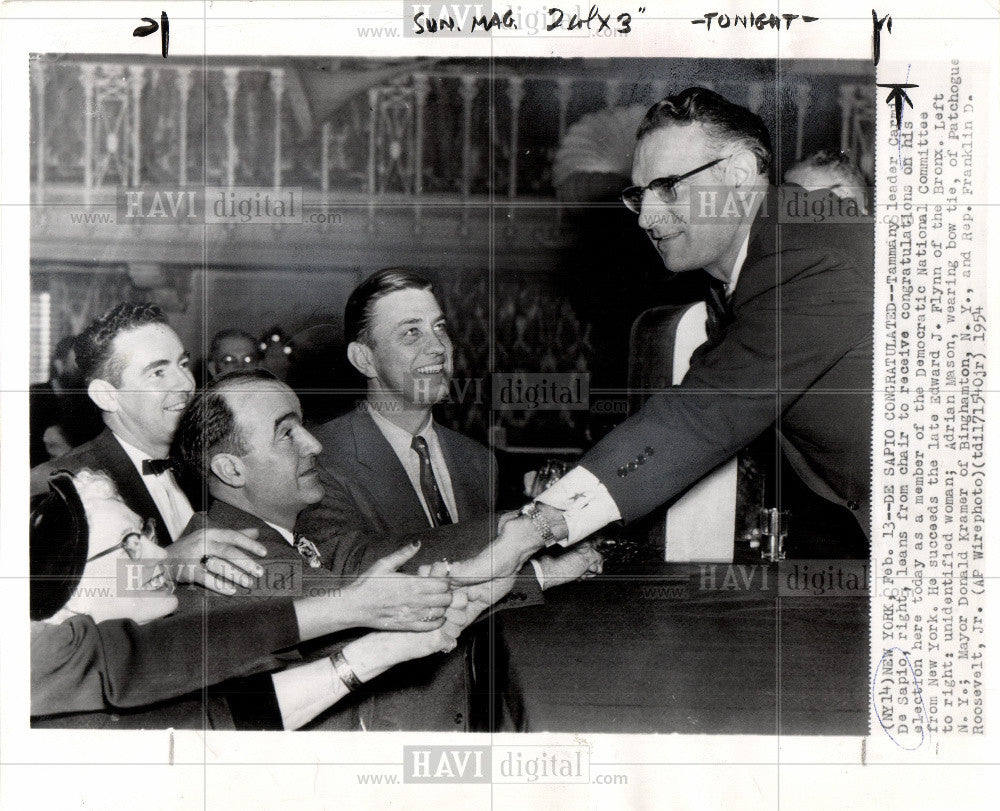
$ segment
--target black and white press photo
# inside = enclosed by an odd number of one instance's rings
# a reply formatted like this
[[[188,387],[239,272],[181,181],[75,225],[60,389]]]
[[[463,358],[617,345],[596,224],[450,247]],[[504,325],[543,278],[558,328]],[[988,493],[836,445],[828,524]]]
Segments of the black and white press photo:
[[[104,770],[108,785],[52,777],[52,795],[69,804],[129,804],[141,774],[157,780],[164,808],[199,800],[207,807],[458,802],[625,807],[670,804],[723,808],[739,795],[761,809],[816,800],[872,793],[886,770],[938,762],[969,769],[987,732],[989,439],[988,262],[988,133],[997,56],[982,47],[996,14],[956,45],[965,4],[946,20],[941,10],[698,7],[688,4],[553,6],[330,2],[74,6],[72,21],[54,4],[4,4],[4,186],[2,519],[6,613],[3,672],[5,767]],[[829,777],[807,790],[806,765]]]
[[[218,58],[35,55],[30,66],[35,103],[32,134],[33,725],[294,729],[281,684],[310,667],[343,685],[306,729],[865,734],[875,104],[871,65],[852,60]],[[327,620],[346,626],[318,642],[229,651],[234,641],[204,642],[235,611],[263,633],[272,622],[286,630],[288,602],[326,595],[331,616],[361,579],[379,600],[379,615]],[[126,506],[134,530],[155,527],[158,589],[175,597],[150,618],[122,571],[146,557],[124,547],[97,560],[119,537],[94,537],[97,519],[79,475],[106,475],[106,502]],[[81,674],[63,649],[72,633],[104,636],[97,619],[138,623],[156,649],[140,661],[104,662],[124,673]],[[362,680],[342,647],[362,644],[362,629],[392,631],[389,673]],[[77,698],[58,685],[66,668],[78,679],[117,686],[150,668],[149,683],[129,684],[129,699],[105,691]],[[81,500],[78,536],[44,529],[50,511]],[[167,657],[217,658],[211,672],[176,680]],[[35,594],[54,576],[71,597],[35,610]]]

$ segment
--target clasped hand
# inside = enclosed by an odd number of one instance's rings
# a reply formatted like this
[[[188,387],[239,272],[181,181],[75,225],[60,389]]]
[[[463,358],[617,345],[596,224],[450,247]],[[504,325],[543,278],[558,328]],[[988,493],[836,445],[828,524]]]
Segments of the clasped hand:
[[[506,514],[501,517],[499,532],[495,540],[472,558],[451,564],[449,576],[453,584],[468,585],[509,577],[519,571],[541,545],[537,532],[528,518]],[[420,569],[421,573],[428,571],[426,565]]]
[[[236,593],[236,584],[250,589],[257,578],[262,575],[264,570],[253,558],[266,555],[266,548],[256,540],[258,529],[247,529],[240,531],[210,527],[206,527],[190,532],[165,548],[166,555],[164,563],[175,583],[196,583],[219,594],[232,595]]]
[[[445,612],[452,600],[448,579],[439,576],[425,577],[401,573],[396,570],[416,554],[420,545],[408,545],[379,560],[343,590],[343,595],[353,613],[357,625],[384,630],[427,631],[439,628],[444,622]]]

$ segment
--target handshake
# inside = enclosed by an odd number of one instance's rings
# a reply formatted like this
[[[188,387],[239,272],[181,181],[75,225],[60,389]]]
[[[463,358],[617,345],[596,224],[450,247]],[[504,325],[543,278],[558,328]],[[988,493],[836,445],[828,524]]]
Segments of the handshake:
[[[381,558],[352,583],[321,597],[304,598],[295,602],[301,638],[314,638],[342,627],[365,627],[377,629],[348,643],[332,657],[336,688],[322,690],[322,699],[286,700],[281,712],[285,728],[297,728],[351,690],[404,662],[454,650],[464,629],[511,590],[529,558],[535,570],[524,576],[537,577],[543,589],[576,579],[593,576],[602,570],[603,556],[587,541],[557,555],[534,555],[545,543],[532,519],[512,513],[501,516],[497,537],[474,557],[452,563],[444,559],[418,567],[417,575],[397,571],[419,551],[419,544],[409,544]],[[291,669],[275,676],[276,693],[280,692],[279,680],[292,679],[299,670]],[[325,679],[330,679],[330,658],[302,666],[327,668]]]
[[[581,542],[557,554],[537,554],[544,544],[537,525],[531,518],[512,512],[501,515],[496,538],[476,555],[468,559],[454,562],[443,560],[420,566],[416,576],[400,573],[396,570],[417,553],[419,546],[409,545],[381,559],[343,591],[349,601],[359,607],[358,624],[382,630],[421,632],[432,632],[441,645],[434,649],[449,650],[455,647],[459,634],[485,611],[507,595],[520,577],[536,578],[544,590],[572,581],[596,576],[602,571],[603,557],[590,541]]]
[[[333,580],[320,596],[297,597],[294,604],[303,640],[358,627],[391,633],[394,648],[408,638],[412,656],[453,649],[461,632],[493,604],[507,596],[519,578],[536,578],[544,590],[578,579],[592,577],[602,571],[603,555],[587,540],[568,549],[556,548],[556,554],[539,554],[546,541],[538,519],[512,512],[501,515],[494,539],[471,558],[452,562],[444,559],[418,567],[417,575],[397,571],[420,551],[420,543],[408,544],[378,560],[349,584]],[[256,561],[266,550],[256,539],[256,530],[238,531],[202,527],[166,548],[164,564],[201,558],[202,566],[172,566],[172,571],[188,575],[175,578],[177,582],[195,582],[210,590],[231,596],[239,585],[249,589],[264,570]],[[543,505],[542,526],[552,527],[547,537],[566,538],[566,528],[559,512]]]

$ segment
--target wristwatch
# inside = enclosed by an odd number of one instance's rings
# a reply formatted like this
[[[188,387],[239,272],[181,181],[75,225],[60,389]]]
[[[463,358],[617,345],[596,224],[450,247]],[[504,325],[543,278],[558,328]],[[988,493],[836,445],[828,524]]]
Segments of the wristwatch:
[[[543,541],[544,546],[550,546],[557,543],[557,539],[553,532],[549,523],[541,513],[537,502],[531,502],[523,507],[520,512],[520,515],[530,518],[531,522]]]

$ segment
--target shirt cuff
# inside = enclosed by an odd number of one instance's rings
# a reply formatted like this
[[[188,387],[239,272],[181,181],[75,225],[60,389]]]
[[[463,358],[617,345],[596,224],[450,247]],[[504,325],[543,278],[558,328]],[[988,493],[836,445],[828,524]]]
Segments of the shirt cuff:
[[[563,546],[569,546],[579,541],[608,524],[621,518],[619,510],[607,489],[590,471],[583,467],[576,466],[534,500],[563,511],[569,534],[567,538],[558,542]]]
[[[544,591],[545,587],[545,579],[540,562],[534,559],[530,559],[529,561],[534,569],[539,585],[540,589]]]

